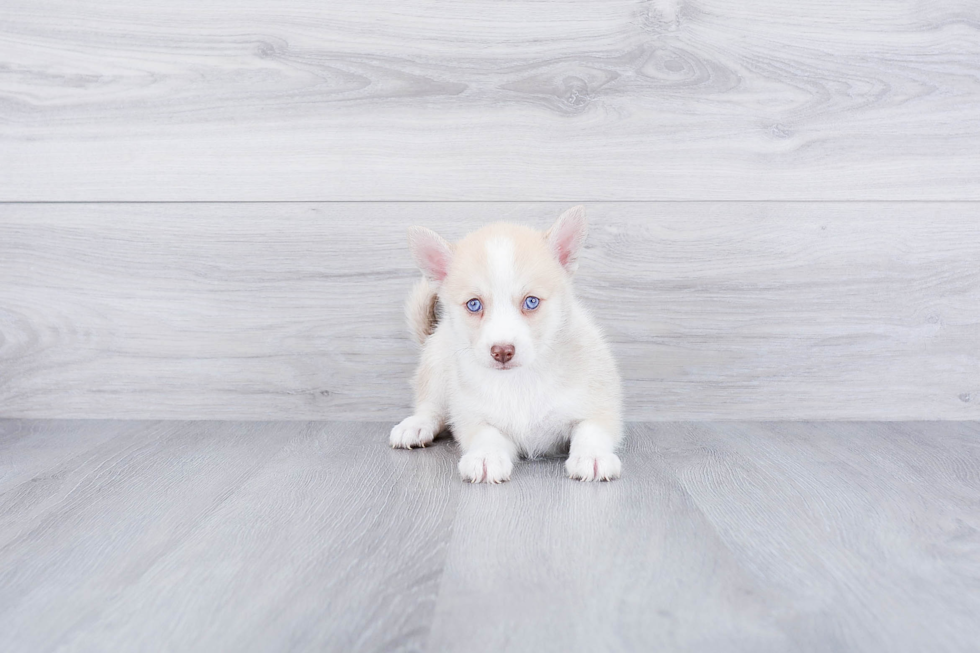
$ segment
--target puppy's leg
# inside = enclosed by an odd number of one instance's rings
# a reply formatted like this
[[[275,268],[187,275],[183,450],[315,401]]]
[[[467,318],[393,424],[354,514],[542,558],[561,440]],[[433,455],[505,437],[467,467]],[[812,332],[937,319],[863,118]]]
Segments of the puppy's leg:
[[[443,407],[445,393],[444,380],[436,373],[430,357],[424,355],[415,378],[416,397],[414,414],[406,418],[392,429],[390,436],[390,445],[395,448],[404,448],[423,447],[432,442],[437,434],[446,426],[445,411]]]
[[[620,424],[597,420],[584,420],[575,426],[571,436],[569,457],[566,463],[566,470],[570,478],[584,481],[611,480],[619,477],[621,472],[621,462],[614,450],[620,439],[621,429]]]
[[[460,428],[457,437],[464,452],[459,464],[459,470],[463,479],[475,483],[499,483],[509,481],[517,451],[516,445],[493,427],[485,424]]]
[[[395,448],[404,448],[423,447],[432,442],[437,434],[442,431],[445,425],[441,412],[434,406],[430,404],[420,404],[416,409],[414,414],[404,419],[390,431],[390,445]]]

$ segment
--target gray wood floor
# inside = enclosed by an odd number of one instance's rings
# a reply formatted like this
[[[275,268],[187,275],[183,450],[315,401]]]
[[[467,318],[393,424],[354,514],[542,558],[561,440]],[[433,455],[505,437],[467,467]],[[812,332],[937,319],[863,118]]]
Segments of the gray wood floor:
[[[300,650],[555,651],[977,651],[980,629],[980,424],[968,422],[862,423],[666,423],[630,425],[622,481],[583,485],[564,478],[557,459],[519,464],[512,482],[498,487],[465,485],[455,475],[456,448],[444,439],[425,451],[392,451],[385,444],[388,423],[40,421],[0,420],[0,636],[4,652],[123,650],[238,651]]]

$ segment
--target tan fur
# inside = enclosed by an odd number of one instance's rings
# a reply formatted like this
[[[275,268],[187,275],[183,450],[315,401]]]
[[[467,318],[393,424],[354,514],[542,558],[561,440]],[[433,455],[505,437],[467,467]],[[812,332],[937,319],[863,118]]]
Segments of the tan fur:
[[[438,323],[437,306],[437,293],[432,289],[428,280],[424,278],[415,283],[405,305],[405,315],[411,334],[418,344],[423,344],[428,337],[434,333]]]
[[[454,259],[444,283],[441,295],[444,300],[463,303],[473,296],[480,296],[481,282],[486,282],[487,262],[487,243],[496,238],[510,239],[515,245],[515,266],[519,275],[530,280],[543,300],[547,299],[546,292],[541,290],[551,291],[560,284],[564,273],[561,267],[549,252],[545,234],[525,226],[506,223],[492,223],[468,235],[454,246]]]

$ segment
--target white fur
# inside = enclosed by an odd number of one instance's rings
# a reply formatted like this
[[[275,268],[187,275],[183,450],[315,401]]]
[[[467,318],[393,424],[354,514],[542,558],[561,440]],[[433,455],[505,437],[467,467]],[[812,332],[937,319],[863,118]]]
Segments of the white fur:
[[[391,446],[408,448],[427,445],[443,427],[449,426],[464,452],[458,468],[465,481],[496,483],[509,480],[517,456],[532,457],[570,447],[566,469],[570,477],[585,481],[614,479],[620,475],[620,462],[615,450],[621,438],[620,383],[614,360],[595,323],[573,293],[571,278],[586,231],[584,212],[579,206],[563,214],[549,232],[542,234],[510,225],[493,225],[452,246],[427,230],[413,228],[413,240],[424,245],[414,253],[427,277],[436,281],[441,313],[438,324],[418,323],[432,313],[422,309],[432,296],[414,291],[407,311],[414,334],[427,334],[416,379],[416,411],[391,431]],[[513,344],[516,354],[503,370],[489,349],[496,344]],[[523,297],[540,292],[549,288],[538,313],[522,311]],[[484,302],[484,311],[478,316],[468,313],[464,305],[470,290]]]
[[[510,304],[494,300],[494,305],[481,330],[481,336],[475,348],[477,352],[481,352],[487,357],[487,364],[492,365],[491,347],[495,344],[514,344],[517,352],[511,364],[514,368],[533,362],[534,350],[534,342],[527,324],[518,308]],[[514,289],[519,285],[514,273],[515,259],[513,241],[503,238],[494,238],[487,241],[486,246],[490,283],[488,295],[492,297],[504,297],[515,294]]]

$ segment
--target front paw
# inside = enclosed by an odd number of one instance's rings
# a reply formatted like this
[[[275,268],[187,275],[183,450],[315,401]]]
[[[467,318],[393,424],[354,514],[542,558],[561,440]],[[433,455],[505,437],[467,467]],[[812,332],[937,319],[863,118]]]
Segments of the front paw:
[[[390,445],[394,448],[404,448],[423,447],[432,442],[437,434],[438,425],[432,419],[417,415],[414,415],[406,418],[392,429],[390,435]]]
[[[459,464],[459,470],[463,480],[473,483],[501,483],[509,480],[513,467],[513,463],[507,452],[484,451],[482,452],[471,452],[462,457]]]
[[[615,453],[597,453],[595,454],[571,454],[566,462],[566,470],[570,478],[585,481],[606,481],[615,479],[620,477],[621,469],[621,461]]]

